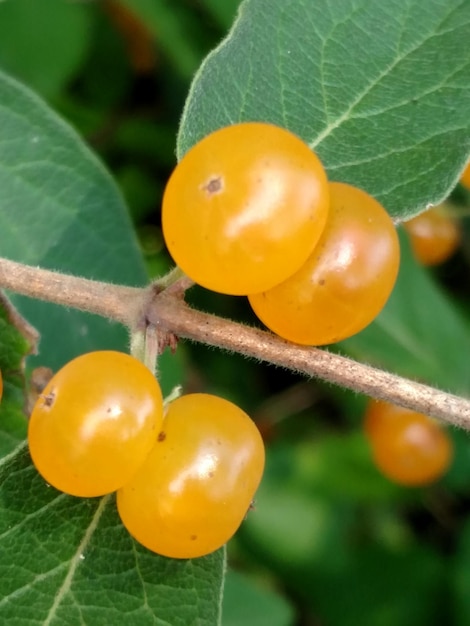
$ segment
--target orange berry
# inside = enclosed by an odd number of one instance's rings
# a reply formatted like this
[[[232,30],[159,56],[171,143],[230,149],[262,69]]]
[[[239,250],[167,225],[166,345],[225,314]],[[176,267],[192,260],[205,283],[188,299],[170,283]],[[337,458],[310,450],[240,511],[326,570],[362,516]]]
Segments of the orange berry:
[[[262,291],[279,283],[298,270],[313,250],[324,228],[329,206],[329,193],[326,175],[320,160],[300,138],[285,129],[267,123],[247,122],[222,128],[207,136],[189,150],[177,165],[166,186],[162,206],[162,226],[167,247],[177,265],[195,282],[211,290],[232,295],[245,295]]]
[[[430,266],[437,265],[444,262],[452,256],[460,244],[461,236],[460,229],[456,221],[443,211],[438,208],[431,208],[408,221],[403,224],[406,231],[409,235],[412,248],[415,256],[419,262],[426,266]]]
[[[380,471],[392,481],[408,486],[420,486],[434,482],[444,474],[450,465],[453,454],[452,442],[446,431],[434,420],[422,414],[382,402],[374,401],[367,410],[364,425],[365,431],[371,445],[374,462]]]

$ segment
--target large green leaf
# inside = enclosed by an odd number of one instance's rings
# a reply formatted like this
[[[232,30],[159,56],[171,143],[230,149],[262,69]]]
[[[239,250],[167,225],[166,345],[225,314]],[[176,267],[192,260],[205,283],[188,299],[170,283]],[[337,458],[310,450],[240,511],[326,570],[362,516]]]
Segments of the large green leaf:
[[[143,262],[126,208],[114,182],[97,159],[74,132],[51,111],[40,99],[4,74],[0,74],[0,255],[18,261],[96,279],[127,284],[144,284],[146,279]],[[14,302],[25,316],[39,331],[42,337],[40,364],[56,368],[74,356],[87,350],[111,348],[125,349],[127,341],[125,330],[97,317],[13,295]]]
[[[54,96],[75,73],[79,68],[88,51],[91,38],[91,8],[83,3],[58,0],[7,0],[0,3],[0,68],[13,74],[44,95]]]
[[[225,580],[223,609],[222,614],[222,626],[291,626],[294,622],[293,610],[285,599],[266,585],[258,584],[252,579],[237,572],[229,570]]]
[[[158,557],[135,543],[124,529],[118,518],[113,498],[80,499],[67,496],[46,485],[32,466],[26,450],[20,450],[0,461],[0,623],[36,626],[84,626],[108,626],[112,624],[127,626],[185,626],[192,624],[215,626],[219,620],[224,554],[223,550],[198,560],[175,560]]]
[[[352,574],[344,584],[344,571],[319,577],[314,581],[305,580],[304,587],[301,591],[312,604],[323,623],[333,626],[398,626],[440,626],[448,623],[445,609],[447,600],[445,585],[446,570],[442,557],[432,549],[419,546],[410,546],[407,550],[392,551],[381,546],[371,545],[353,552],[349,570]]]
[[[377,197],[393,216],[409,216],[444,198],[455,183],[470,151],[470,57],[465,53],[470,37],[470,3],[465,0],[406,0],[283,0],[246,0],[241,6],[238,19],[229,35],[205,61],[194,81],[181,123],[178,146],[179,157],[198,140],[214,129],[244,120],[264,120],[286,127],[296,133],[318,152],[332,179],[356,184]]]
[[[134,542],[118,520],[113,497],[84,499],[67,496],[47,485],[32,466],[25,441],[27,396],[24,372],[24,357],[35,348],[35,333],[2,297],[0,301],[0,368],[4,384],[0,409],[0,623],[49,625],[120,624],[124,626],[166,625],[184,626],[191,624],[214,626],[219,624],[224,560],[224,550],[197,560],[175,560],[158,557]]]
[[[88,500],[64,496],[45,484],[32,466],[24,445],[26,422],[23,416],[25,401],[25,380],[18,375],[14,386],[10,372],[6,378],[6,392],[0,415],[0,553],[0,622],[23,624],[69,624],[176,625],[197,624],[215,626],[219,621],[223,568],[223,551],[195,561],[176,561],[159,557],[136,545],[120,524],[112,498]],[[0,74],[0,254],[12,259],[107,281],[135,284],[146,282],[144,267],[126,209],[113,181],[76,134],[61,121],[38,98],[10,78]],[[125,331],[97,317],[14,296],[14,301],[41,332],[40,363],[56,367],[76,354],[91,349],[125,347]],[[0,318],[0,344],[5,350],[0,366],[22,362],[27,347]],[[168,386],[180,381],[180,362],[166,355],[161,367]]]

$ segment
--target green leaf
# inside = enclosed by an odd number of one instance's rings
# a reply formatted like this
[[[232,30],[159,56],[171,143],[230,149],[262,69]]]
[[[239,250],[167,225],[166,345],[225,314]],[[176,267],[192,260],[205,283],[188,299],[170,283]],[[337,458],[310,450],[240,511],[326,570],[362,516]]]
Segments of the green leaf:
[[[265,476],[256,497],[255,506],[243,526],[240,540],[258,561],[281,576],[284,584],[304,606],[310,607],[317,620],[330,626],[363,625],[436,625],[446,623],[439,611],[446,599],[443,589],[444,566],[441,556],[428,547],[419,545],[400,510],[392,506],[397,503],[416,503],[416,493],[382,481],[383,495],[379,493],[380,483],[368,480],[365,471],[357,472],[362,454],[357,455],[357,443],[361,433],[343,434],[307,439],[295,447],[280,442],[270,446]],[[359,479],[361,473],[367,484],[360,486]]]
[[[468,496],[469,486],[467,477],[470,472],[470,439],[468,431],[463,430],[453,429],[448,431],[453,443],[453,457],[451,465],[449,469],[440,481],[443,487],[446,488],[455,495],[460,494],[464,497]]]
[[[332,626],[378,626],[440,626],[445,623],[449,623],[444,616],[446,599],[444,563],[439,554],[428,548],[416,546],[400,551],[391,551],[381,546],[371,545],[356,551],[347,569],[352,575],[348,576],[347,584],[344,583],[344,570],[319,577],[314,582],[306,580],[304,592],[324,624]]]
[[[46,485],[32,466],[27,452],[20,450],[0,463],[0,623],[36,626],[81,626],[85,624],[96,626],[116,624],[124,626],[186,626],[190,624],[213,626],[219,623],[220,599],[224,566],[224,550],[197,560],[175,560],[158,557],[136,544],[124,529],[118,518],[113,497],[82,499],[67,496]]]
[[[145,279],[144,266],[125,206],[113,181],[100,163],[71,129],[67,126],[36,96],[8,77],[0,74],[0,124],[2,131],[0,144],[0,255],[14,260],[91,278],[128,284],[143,283]],[[13,300],[23,314],[39,331],[42,337],[40,364],[56,368],[74,356],[92,349],[125,348],[127,338],[124,329],[90,315],[13,295]]]
[[[7,76],[0,74],[0,126],[2,130],[0,144],[0,255],[18,261],[95,279],[124,284],[143,284],[147,281],[144,264],[128,213],[116,185],[102,165],[75,133],[36,96]],[[56,369],[78,354],[95,349],[126,349],[127,335],[124,329],[98,317],[13,295],[13,301],[22,313],[39,331],[42,337],[40,363]],[[174,366],[181,373],[175,361]]]
[[[385,502],[395,503],[402,502],[415,497],[411,491],[400,487],[390,481],[381,474],[373,461],[370,446],[359,423],[351,433],[338,435],[326,434],[314,441],[307,441],[297,444],[294,465],[297,480],[307,492],[313,491],[320,496],[353,503],[374,504]]]
[[[194,80],[181,122],[177,151],[180,158],[196,141],[215,129],[244,120],[268,121],[287,128],[302,137],[321,157],[331,179],[349,182],[363,188],[380,200],[392,215],[402,217],[414,215],[430,203],[439,203],[456,183],[470,150],[470,57],[463,52],[470,38],[470,3],[466,0],[429,0],[424,8],[421,0],[320,0],[246,0],[240,7],[238,18],[228,36],[204,62]]]
[[[310,467],[310,484],[305,484],[304,467],[298,467],[297,449],[284,443],[270,446],[263,480],[256,494],[254,509],[248,516],[241,528],[240,539],[249,542],[249,547],[263,559],[267,559],[276,568],[289,571],[307,568],[324,568],[326,558],[330,566],[342,557],[345,536],[351,523],[351,503],[336,497],[335,493],[318,492],[314,468]],[[310,449],[310,456],[315,464],[316,446],[312,445]],[[334,472],[334,466],[330,465],[329,469]]]
[[[32,466],[23,441],[26,432],[24,378],[19,376],[15,389],[7,377],[5,397],[0,407],[0,450],[3,457],[0,461],[0,622],[24,624],[73,624],[176,625],[197,624],[212,626],[218,623],[224,562],[223,551],[197,561],[180,561],[161,558],[136,545],[119,522],[112,498],[88,500],[68,497],[47,486]],[[19,261],[115,282],[136,284],[146,281],[144,266],[126,209],[113,181],[76,134],[61,121],[38,98],[5,75],[0,75],[0,189],[0,254]],[[42,332],[40,362],[55,367],[88,349],[125,347],[125,331],[99,318],[14,296],[15,303]],[[162,358],[164,389],[181,381],[182,361],[166,355]],[[14,343],[0,321],[0,341],[4,342],[5,355],[0,358],[10,358],[7,343]],[[20,360],[27,347],[14,344],[15,356]]]
[[[369,447],[363,433],[356,428],[355,433],[327,434],[299,442],[295,445],[281,442],[270,446],[263,480],[256,495],[254,511],[249,514],[242,528],[242,537],[247,537],[256,544],[256,550],[267,556],[276,566],[284,567],[324,569],[326,557],[332,565],[348,547],[346,537],[352,523],[354,507],[402,504],[414,500],[415,496],[412,490],[403,489],[383,477],[374,465]]]
[[[288,602],[280,595],[265,585],[261,585],[248,576],[229,570],[226,576],[224,588],[224,596],[222,612],[222,626],[291,626],[294,622],[293,610]]]
[[[59,0],[4,0],[0,5],[0,68],[16,76],[46,96],[54,96],[63,88],[65,84],[79,69],[88,51],[91,38],[91,9],[82,3]]]
[[[467,364],[470,351],[470,328],[453,303],[432,278],[428,270],[419,265],[413,257],[407,237],[402,232],[401,241],[401,260],[399,276],[391,296],[384,309],[374,322],[360,333],[340,344],[341,349],[355,358],[396,372],[404,376],[421,380],[458,393],[466,393],[470,384],[470,369]]]
[[[25,357],[36,350],[38,337],[34,330],[18,314],[13,308],[4,295],[0,291],[0,371],[3,382],[3,395],[0,393],[0,459],[13,450],[25,437],[27,424],[25,414],[27,399],[25,391]]]
[[[467,517],[460,532],[457,545],[454,554],[455,554],[454,567],[451,573],[451,583],[449,587],[452,594],[452,614],[454,626],[465,626],[469,623],[470,617],[470,597],[468,591],[470,584],[470,521]]]

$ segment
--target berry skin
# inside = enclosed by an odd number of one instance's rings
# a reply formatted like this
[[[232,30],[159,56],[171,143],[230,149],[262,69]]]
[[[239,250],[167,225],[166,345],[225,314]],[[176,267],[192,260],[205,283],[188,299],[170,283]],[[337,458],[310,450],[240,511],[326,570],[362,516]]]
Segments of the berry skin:
[[[470,190],[470,162],[469,162],[463,172],[460,179],[460,183],[469,190]]]
[[[285,129],[267,123],[249,122],[225,127],[207,136],[186,153],[173,172],[165,189],[162,207],[162,226],[167,247],[177,265],[194,281],[204,287],[224,294],[241,295],[263,291],[281,282],[300,268],[312,251],[324,228],[329,206],[327,178],[321,162],[303,141]]]
[[[378,314],[385,304],[394,286],[399,266],[399,242],[392,220],[381,205],[364,191],[344,183],[330,183],[331,206],[328,219],[323,233],[314,251],[299,271],[282,283],[265,292],[249,296],[250,303],[255,313],[266,326],[281,337],[295,343],[307,345],[323,345],[333,343],[354,335],[368,325]]]
[[[433,266],[444,262],[450,258],[458,247],[461,239],[460,230],[457,223],[442,210],[434,209],[430,209],[403,224],[403,225],[409,236],[414,255],[421,264],[427,266]]]
[[[377,433],[380,437],[381,429],[386,419],[393,418],[398,415],[401,415],[405,409],[394,404],[376,400],[370,400],[367,406],[364,421],[364,430],[368,438],[373,441]]]
[[[424,415],[382,402],[375,401],[370,403],[366,414],[364,426],[366,435],[371,445],[374,462],[380,471],[392,481],[405,486],[421,486],[429,484],[440,478],[446,471],[451,463],[453,452],[452,442],[445,430],[434,420]]]
[[[50,380],[35,405],[30,418],[28,434],[30,453],[34,464],[45,480],[56,488],[70,495],[85,497],[99,496],[112,492],[128,482],[144,461],[153,446],[163,420],[163,402],[160,387],[152,374],[141,362],[126,354],[110,351],[101,351],[85,354],[69,362]]]
[[[188,394],[172,402],[164,419],[163,428],[152,451],[144,464],[130,482],[118,491],[117,498],[118,511],[124,525],[133,537],[144,546],[161,555],[173,558],[196,558],[215,551],[230,539],[243,521],[262,476],[264,465],[264,446],[256,426],[246,414],[231,402],[208,394]]]

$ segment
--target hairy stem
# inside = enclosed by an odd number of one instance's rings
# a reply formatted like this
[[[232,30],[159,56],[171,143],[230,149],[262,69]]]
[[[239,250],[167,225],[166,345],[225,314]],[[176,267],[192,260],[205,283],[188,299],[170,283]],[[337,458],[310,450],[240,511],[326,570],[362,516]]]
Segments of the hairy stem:
[[[0,288],[4,288],[26,296],[93,313],[119,322],[127,326],[131,325],[137,314],[137,310],[142,301],[142,289],[138,288],[114,285],[63,274],[31,266],[0,258]]]
[[[447,422],[470,430],[470,401],[459,397],[355,361],[349,358],[328,352],[327,350],[294,345],[266,332],[191,309],[182,302],[162,295],[148,312],[149,321],[165,330],[170,330],[178,336],[239,353],[339,385],[375,398],[384,400],[443,420]]]
[[[118,286],[60,274],[0,259],[0,286],[24,295],[101,315],[136,329],[144,320],[163,333],[172,333],[180,337],[239,353],[339,385],[370,396],[388,401],[441,419],[449,423],[470,430],[470,401],[360,363],[348,358],[321,349],[301,347],[282,340],[269,333],[191,309],[183,301],[180,294],[162,292],[149,299],[147,289]]]

